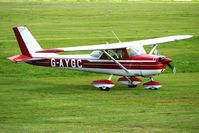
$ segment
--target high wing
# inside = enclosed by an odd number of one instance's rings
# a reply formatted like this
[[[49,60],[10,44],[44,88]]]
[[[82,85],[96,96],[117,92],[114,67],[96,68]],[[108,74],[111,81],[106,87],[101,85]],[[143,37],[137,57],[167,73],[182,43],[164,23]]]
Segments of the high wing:
[[[46,49],[38,51],[36,52],[41,53],[52,53],[61,52],[78,51],[82,51],[97,50],[101,50],[116,49],[120,49],[124,48],[133,47],[133,46],[138,47],[146,45],[151,45],[160,44],[168,42],[190,38],[193,36],[191,35],[178,35],[174,36],[171,36],[158,38],[142,40],[128,42],[124,42],[108,44],[95,45],[85,46],[70,47],[60,48]]]

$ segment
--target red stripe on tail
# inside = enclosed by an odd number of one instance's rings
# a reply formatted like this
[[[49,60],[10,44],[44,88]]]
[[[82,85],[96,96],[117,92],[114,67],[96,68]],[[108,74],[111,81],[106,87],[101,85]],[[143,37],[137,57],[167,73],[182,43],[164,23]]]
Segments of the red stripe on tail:
[[[13,30],[14,32],[18,43],[22,54],[23,55],[31,57],[31,56],[24,41],[17,27],[14,27]]]

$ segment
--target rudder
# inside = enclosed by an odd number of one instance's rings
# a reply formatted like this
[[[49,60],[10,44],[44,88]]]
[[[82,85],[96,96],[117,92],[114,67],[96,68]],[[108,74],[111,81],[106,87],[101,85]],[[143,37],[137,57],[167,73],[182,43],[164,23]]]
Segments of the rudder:
[[[33,54],[37,51],[42,50],[42,49],[38,43],[35,39],[31,34],[29,30],[28,31],[27,27],[21,26],[19,27],[13,27],[13,30],[15,34],[16,38],[20,48],[22,55],[32,57],[32,53]]]

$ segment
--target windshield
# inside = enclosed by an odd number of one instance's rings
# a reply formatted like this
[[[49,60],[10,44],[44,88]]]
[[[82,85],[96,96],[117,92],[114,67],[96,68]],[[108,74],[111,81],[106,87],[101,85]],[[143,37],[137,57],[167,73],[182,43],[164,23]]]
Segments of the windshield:
[[[139,50],[136,50],[138,49],[131,47],[133,48],[127,48],[128,55],[131,56],[139,55],[140,54]]]
[[[106,50],[108,54],[114,58],[115,59],[124,59],[125,57],[124,58],[125,55],[124,50],[120,49],[115,49],[109,50],[111,49],[107,50]],[[139,51],[140,50],[135,47],[132,47],[130,48],[125,49],[127,50],[129,56],[133,56],[141,54]],[[95,50],[97,51],[93,51],[90,55],[93,57],[101,58],[100,57],[102,56],[103,52],[99,50]]]
[[[104,53],[101,51],[93,51],[90,55],[93,57],[99,57]]]
[[[123,59],[124,57],[124,51],[121,49],[115,49],[113,50],[106,50],[109,55],[110,55],[115,59]],[[94,51],[90,54],[93,58],[94,57],[100,58],[102,56],[103,52],[101,51]]]

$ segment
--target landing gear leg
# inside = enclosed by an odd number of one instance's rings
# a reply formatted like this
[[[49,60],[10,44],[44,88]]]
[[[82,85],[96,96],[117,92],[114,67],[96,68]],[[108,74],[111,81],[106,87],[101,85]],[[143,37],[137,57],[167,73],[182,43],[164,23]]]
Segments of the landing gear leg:
[[[151,90],[157,90],[158,88],[151,86],[151,87],[147,89]],[[154,81],[153,77],[149,77],[150,82]]]
[[[108,79],[108,80],[112,80],[113,74],[111,74]]]

